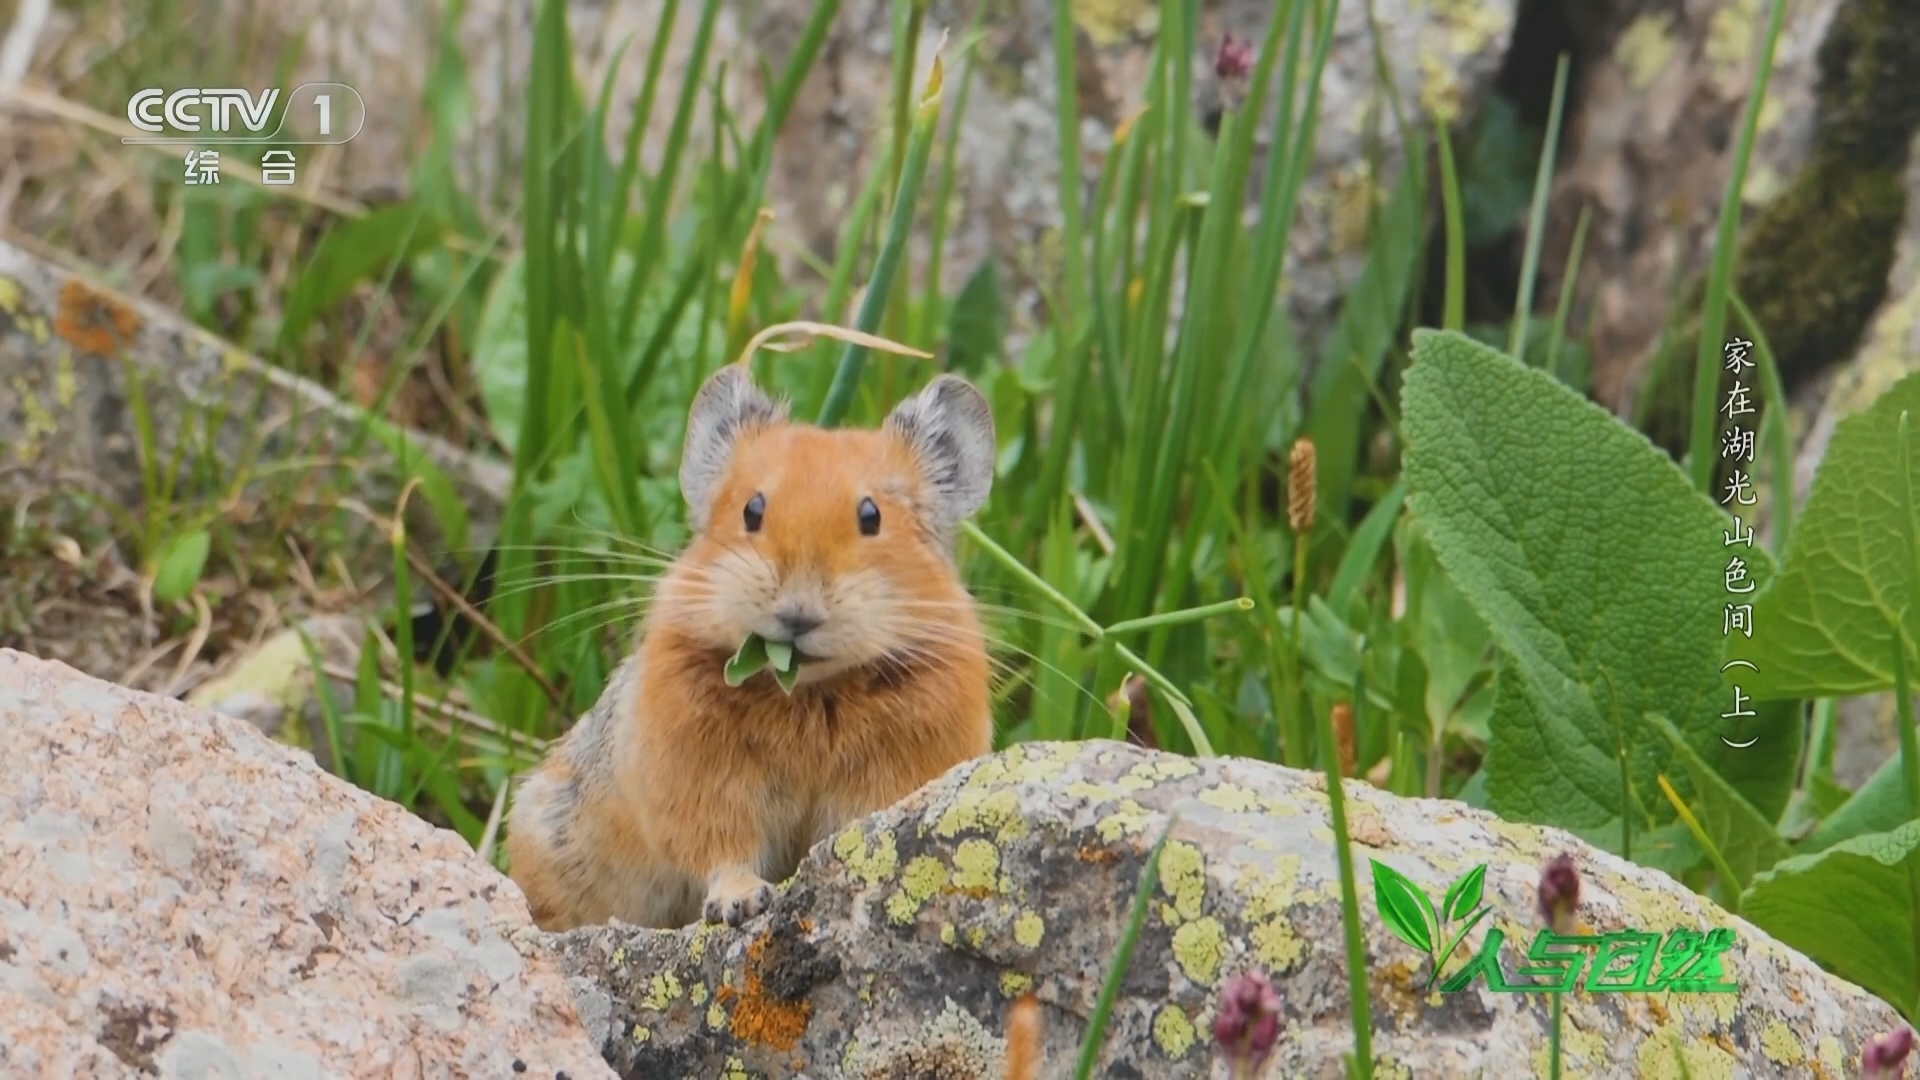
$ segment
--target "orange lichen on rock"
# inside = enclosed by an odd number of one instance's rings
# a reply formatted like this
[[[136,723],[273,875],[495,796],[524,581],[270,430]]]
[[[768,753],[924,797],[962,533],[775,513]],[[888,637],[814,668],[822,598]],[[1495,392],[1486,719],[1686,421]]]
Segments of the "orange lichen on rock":
[[[731,986],[722,987],[717,996],[724,1005],[738,998],[731,1010],[731,1032],[746,1041],[760,1043],[781,1051],[790,1051],[803,1035],[811,1018],[812,1004],[806,996],[795,1000],[784,1000],[767,991],[763,981],[763,971],[767,962],[765,952],[775,936],[771,931],[755,939],[748,947],[742,988],[737,991]]]
[[[80,352],[109,357],[118,354],[122,347],[131,342],[140,325],[140,316],[132,308],[109,295],[95,290],[76,278],[70,278],[61,286],[54,326],[56,334]]]

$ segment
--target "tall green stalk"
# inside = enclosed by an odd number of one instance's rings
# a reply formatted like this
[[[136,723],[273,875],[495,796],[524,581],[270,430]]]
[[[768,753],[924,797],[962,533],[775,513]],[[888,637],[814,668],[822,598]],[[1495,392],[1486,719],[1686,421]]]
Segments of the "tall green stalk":
[[[915,110],[907,151],[885,237],[856,319],[855,329],[871,334],[879,324],[886,310],[899,265],[911,232],[918,192],[924,176],[939,118],[943,72],[941,60],[936,54],[927,80],[925,93]],[[832,427],[844,416],[857,389],[868,351],[867,347],[849,342],[843,351],[817,421],[820,427]]]
[[[1690,433],[1688,469],[1695,488],[1710,494],[1715,472],[1714,446],[1718,433],[1716,401],[1728,294],[1731,284],[1746,173],[1784,16],[1786,0],[1772,0],[1767,32],[1744,108],[1742,122],[1719,213],[1711,266],[1701,312],[1693,391],[1693,413]]]

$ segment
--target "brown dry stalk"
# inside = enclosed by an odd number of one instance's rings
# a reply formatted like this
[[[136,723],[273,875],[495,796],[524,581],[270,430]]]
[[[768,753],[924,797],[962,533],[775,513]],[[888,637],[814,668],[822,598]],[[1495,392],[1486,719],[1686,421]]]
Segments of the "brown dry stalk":
[[[1311,528],[1315,515],[1316,454],[1314,445],[1310,438],[1302,437],[1293,444],[1290,452],[1287,507],[1289,528],[1296,536],[1304,534]]]
[[[1340,774],[1343,778],[1352,776],[1354,771],[1355,747],[1355,734],[1351,706],[1343,702],[1332,705],[1331,716],[1337,751]]]
[[[1037,1080],[1040,1075],[1043,1017],[1038,1001],[1031,992],[1027,992],[1015,1001],[1009,1009],[1007,1024],[1007,1045],[1004,1074],[1005,1080]]]

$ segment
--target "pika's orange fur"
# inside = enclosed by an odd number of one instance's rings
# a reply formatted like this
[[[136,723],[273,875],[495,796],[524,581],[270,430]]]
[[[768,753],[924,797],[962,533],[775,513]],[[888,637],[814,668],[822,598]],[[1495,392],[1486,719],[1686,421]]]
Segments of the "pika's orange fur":
[[[762,911],[810,847],[861,815],[891,804],[957,764],[991,750],[988,661],[979,619],[950,559],[953,530],[983,502],[992,477],[992,418],[978,392],[958,377],[943,376],[897,408],[880,430],[826,430],[787,421],[785,407],[761,395],[741,368],[728,366],[704,385],[690,414],[680,479],[696,536],[659,581],[636,654],[615,673],[601,699],[522,783],[510,816],[507,845],[512,871],[539,926],[552,931],[612,920],[668,928],[702,917],[736,924]],[[725,664],[749,633],[790,642],[804,661],[791,696],[763,671],[735,689],[724,682]]]

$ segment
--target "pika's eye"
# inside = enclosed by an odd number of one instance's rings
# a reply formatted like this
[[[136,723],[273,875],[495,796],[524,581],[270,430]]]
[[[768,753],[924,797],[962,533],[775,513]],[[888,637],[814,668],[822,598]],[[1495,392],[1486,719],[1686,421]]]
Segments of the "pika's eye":
[[[758,532],[761,528],[764,511],[765,500],[762,494],[756,492],[746,503],[743,516],[745,530],[750,533]]]
[[[874,536],[879,532],[881,520],[879,509],[871,498],[863,498],[858,507],[858,522],[860,533],[866,536]]]

